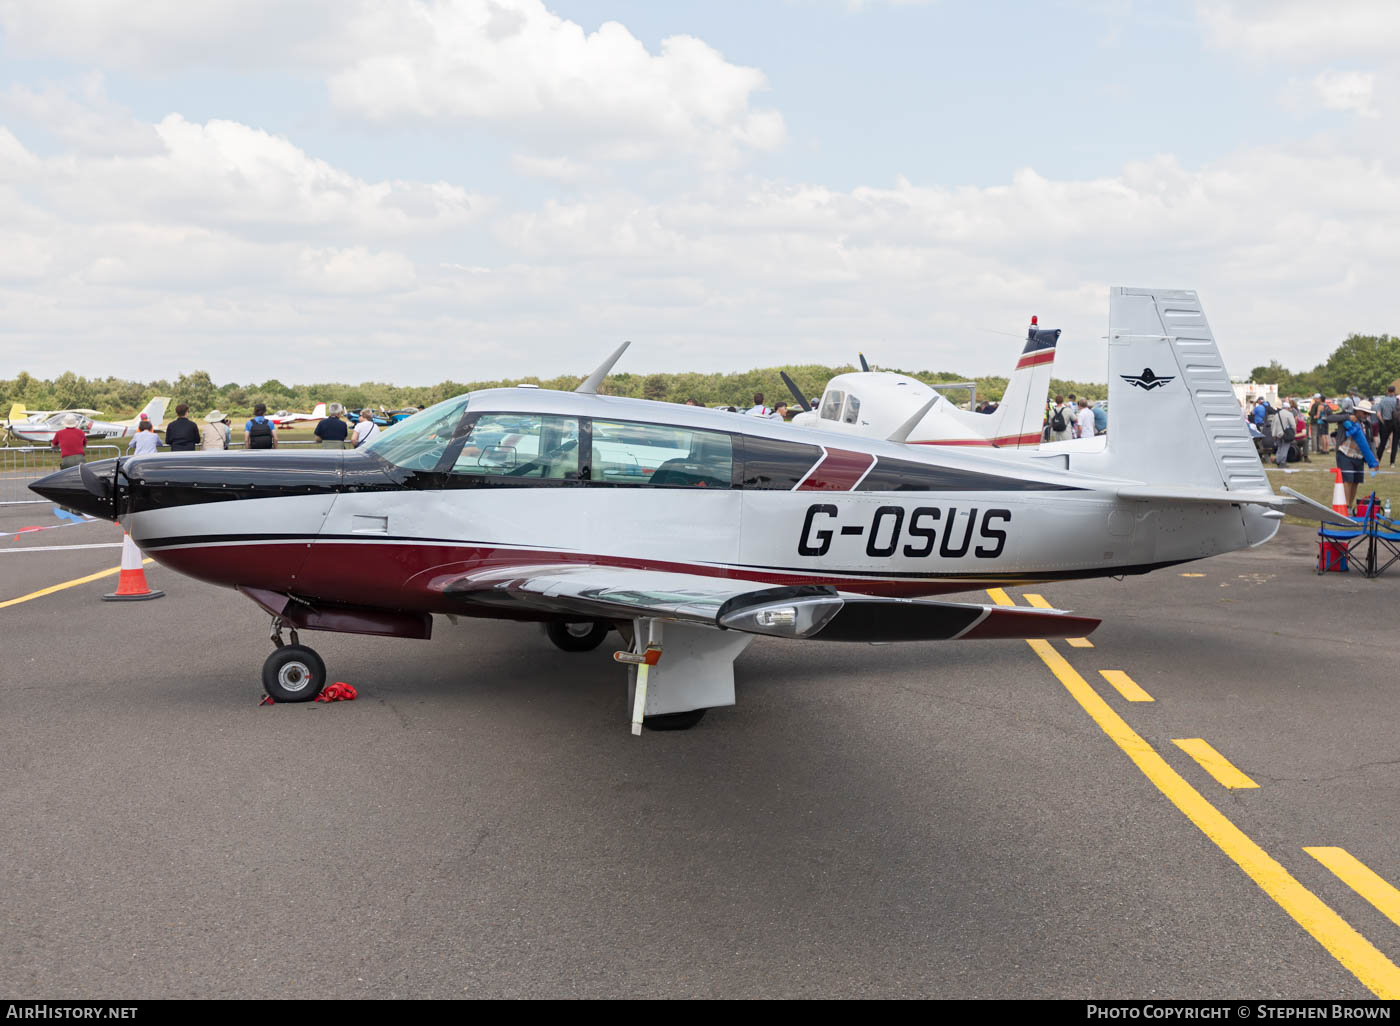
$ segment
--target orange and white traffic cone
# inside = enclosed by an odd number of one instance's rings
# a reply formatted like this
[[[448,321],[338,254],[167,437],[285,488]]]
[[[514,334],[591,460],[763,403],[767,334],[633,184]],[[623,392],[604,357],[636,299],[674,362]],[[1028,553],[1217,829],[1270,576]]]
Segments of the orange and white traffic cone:
[[[1349,516],[1342,479],[1342,469],[1335,467],[1331,469],[1334,474],[1334,487],[1331,505],[1332,510],[1345,516]]]
[[[126,601],[147,600],[161,597],[166,593],[158,590],[152,590],[147,583],[143,567],[143,558],[140,550],[131,539],[129,533],[124,533],[118,589],[113,593],[103,595],[103,601]]]

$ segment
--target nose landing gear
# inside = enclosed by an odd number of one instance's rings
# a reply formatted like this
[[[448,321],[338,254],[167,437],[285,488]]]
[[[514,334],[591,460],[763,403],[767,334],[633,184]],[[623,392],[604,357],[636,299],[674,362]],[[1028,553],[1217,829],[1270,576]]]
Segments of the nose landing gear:
[[[262,678],[265,691],[275,702],[284,703],[313,701],[326,685],[326,668],[320,656],[310,647],[300,645],[296,628],[290,628],[291,644],[285,644],[282,637],[283,620],[274,618],[270,636],[275,648],[263,665]]]

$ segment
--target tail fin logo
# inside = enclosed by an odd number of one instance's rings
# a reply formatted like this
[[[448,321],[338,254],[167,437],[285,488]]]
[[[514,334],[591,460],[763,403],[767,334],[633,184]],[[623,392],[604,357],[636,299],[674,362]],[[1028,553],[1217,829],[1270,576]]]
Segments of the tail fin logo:
[[[1174,380],[1174,376],[1157,376],[1150,368],[1146,368],[1139,375],[1120,375],[1121,378],[1130,384],[1148,391],[1167,385]]]

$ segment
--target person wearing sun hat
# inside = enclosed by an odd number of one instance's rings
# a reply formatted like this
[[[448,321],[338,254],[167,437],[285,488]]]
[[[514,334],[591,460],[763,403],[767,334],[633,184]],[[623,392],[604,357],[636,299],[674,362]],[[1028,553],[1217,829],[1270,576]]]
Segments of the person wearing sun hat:
[[[1364,477],[1364,466],[1369,466],[1374,471],[1378,469],[1379,462],[1370,446],[1364,421],[1372,412],[1371,403],[1362,399],[1354,401],[1352,411],[1338,426],[1336,457],[1337,466],[1342,472],[1342,480],[1348,509],[1354,508],[1356,493]]]
[[[222,451],[228,448],[228,442],[230,430],[227,415],[215,409],[204,417],[205,422],[200,429],[200,450],[205,451]]]
[[[76,413],[67,413],[62,420],[63,427],[55,433],[51,445],[59,449],[61,468],[68,468],[82,463],[85,457],[86,441],[86,434],[80,427],[80,419]]]

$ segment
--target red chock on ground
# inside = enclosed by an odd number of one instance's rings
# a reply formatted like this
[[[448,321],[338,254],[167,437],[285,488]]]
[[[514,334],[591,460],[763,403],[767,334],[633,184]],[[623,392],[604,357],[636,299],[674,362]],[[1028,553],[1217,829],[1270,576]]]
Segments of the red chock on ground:
[[[326,686],[316,698],[318,702],[348,701],[357,698],[357,690],[351,685],[344,682],[336,682]]]

